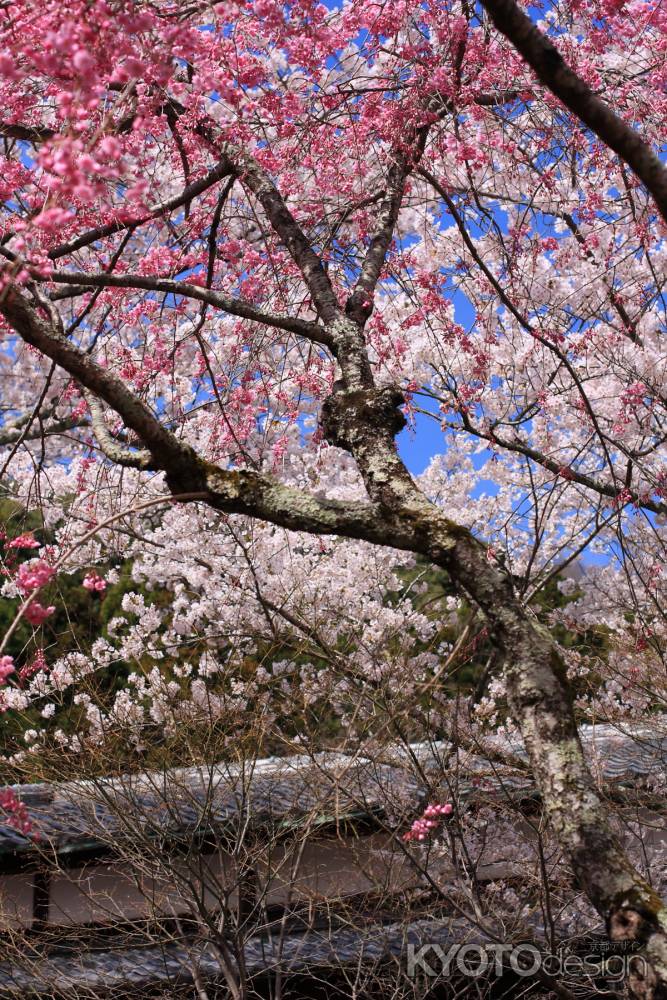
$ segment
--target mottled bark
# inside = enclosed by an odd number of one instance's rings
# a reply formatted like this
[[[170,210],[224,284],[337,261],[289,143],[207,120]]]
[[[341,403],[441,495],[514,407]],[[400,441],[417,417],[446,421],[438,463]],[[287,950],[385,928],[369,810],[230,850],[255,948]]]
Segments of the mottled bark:
[[[153,464],[152,454],[147,450],[133,450],[125,446],[113,436],[106,424],[103,408],[98,398],[89,392],[85,392],[85,398],[91,414],[91,425],[97,441],[102,451],[114,464],[146,470],[152,469]]]
[[[462,537],[442,564],[484,612],[490,625],[490,631],[503,656],[502,672],[512,713],[520,728],[548,820],[581,888],[606,923],[608,934],[614,940],[629,940],[643,946],[643,952],[654,972],[649,983],[641,982],[642,965],[638,965],[633,987],[636,997],[667,997],[667,910],[661,899],[631,865],[610,829],[606,805],[598,792],[584,758],[576,726],[565,666],[548,632],[534,620],[513,594],[509,575],[488,560],[484,551],[469,537]]]

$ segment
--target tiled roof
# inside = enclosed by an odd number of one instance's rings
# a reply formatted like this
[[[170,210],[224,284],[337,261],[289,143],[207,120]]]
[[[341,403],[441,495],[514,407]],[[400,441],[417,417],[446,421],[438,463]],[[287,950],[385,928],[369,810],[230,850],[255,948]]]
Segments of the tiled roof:
[[[383,755],[383,764],[338,753],[260,760],[245,769],[228,765],[176,769],[161,773],[145,773],[118,779],[48,785],[15,786],[14,791],[25,804],[34,829],[28,838],[9,826],[0,824],[0,856],[22,854],[34,848],[31,837],[36,833],[40,843],[63,853],[107,842],[122,831],[121,811],[132,809],[156,835],[186,833],[215,824],[223,824],[243,812],[252,822],[288,825],[306,817],[324,822],[383,812],[387,803],[402,803],[408,813],[428,791],[428,773],[453,769],[448,761],[451,747],[442,741],[397,748]],[[620,726],[605,724],[581,726],[581,738],[595,776],[617,783],[634,783],[640,778],[663,775],[667,769],[667,722],[658,718],[655,724]],[[503,786],[520,793],[533,791],[530,774],[491,766],[482,754],[466,753],[457,767],[464,786],[475,787],[480,775],[485,789]],[[486,741],[489,747],[525,761],[523,746],[492,736]]]
[[[376,814],[382,810],[388,799],[401,794],[407,806],[419,800],[422,790],[417,780],[405,769],[331,753],[308,757],[298,757],[261,761],[245,770],[220,765],[210,768],[181,769],[159,774],[140,774],[119,779],[37,786],[14,786],[18,797],[25,803],[33,828],[26,837],[7,825],[0,826],[0,854],[30,851],[34,840],[60,852],[95,845],[103,845],[122,835],[124,814],[140,815],[145,828],[156,835],[183,835],[226,823],[240,814],[255,823],[290,825],[306,818],[320,823]]]
[[[77,952],[55,951],[19,967],[8,962],[0,962],[0,998],[35,996],[44,991],[52,995],[55,983],[59,995],[102,996],[107,1000],[150,986],[192,982],[193,966],[208,984],[224,978],[212,946],[187,942],[183,944],[169,943],[143,947],[108,947],[104,950],[82,950]],[[451,944],[482,940],[465,922],[450,919],[416,921],[409,924],[372,925],[364,930],[331,926],[278,936],[259,935],[249,938],[244,947],[245,971],[250,977],[279,968],[283,975],[362,963],[366,966],[386,961],[392,957],[405,958],[408,942],[419,948],[423,943],[438,944],[446,951]]]
[[[581,725],[579,731],[585,754],[594,776],[600,780],[611,782],[632,784],[640,779],[655,778],[664,780],[667,773],[667,717],[659,716],[651,724],[602,723]],[[491,753],[486,757],[481,746],[479,753],[465,752],[459,754],[458,772],[466,776],[485,775],[490,785],[502,783],[518,788],[533,789],[534,785],[529,773],[527,753],[521,742],[494,735],[485,738],[484,747]],[[443,740],[428,743],[414,744],[408,748],[398,747],[386,759],[395,766],[412,760],[427,771],[431,769],[451,770],[451,763],[447,763],[452,746]],[[519,773],[525,766],[525,776],[517,777],[517,770],[493,762],[493,752],[502,754],[510,764],[514,761],[519,765]]]
[[[410,813],[427,792],[430,772],[435,784],[445,768],[452,770],[451,746],[442,741],[386,750],[380,763],[336,753],[259,761],[249,770],[221,765],[142,774],[109,781],[18,787],[41,841],[63,852],[106,842],[122,834],[123,807],[138,811],[156,835],[186,833],[242,815],[255,822],[288,825],[307,817],[325,822],[382,811],[388,801]],[[185,940],[140,947],[119,939],[107,938],[103,947],[84,946],[41,954],[25,955],[20,964],[0,960],[0,999],[54,994],[54,983],[59,996],[125,998],[139,991],[191,983],[194,967],[205,982],[221,981],[222,973],[212,946]],[[452,944],[475,939],[468,923],[443,919],[370,926],[364,930],[334,925],[321,929],[295,930],[273,940],[266,934],[250,937],[243,950],[249,975],[264,974],[279,966],[284,975],[338,967],[345,963],[367,965],[405,956],[408,944],[438,943],[446,950]],[[666,775],[667,766],[667,724],[660,718],[655,723],[622,728],[605,724],[581,727],[582,742],[595,775],[617,784]],[[483,754],[467,753],[461,756],[462,788],[470,793],[483,775],[484,787],[493,790],[503,784],[522,794],[534,788],[528,771],[491,767]],[[0,829],[0,852],[30,851],[31,841],[6,826]],[[486,746],[524,762],[526,756],[522,745],[492,736]]]

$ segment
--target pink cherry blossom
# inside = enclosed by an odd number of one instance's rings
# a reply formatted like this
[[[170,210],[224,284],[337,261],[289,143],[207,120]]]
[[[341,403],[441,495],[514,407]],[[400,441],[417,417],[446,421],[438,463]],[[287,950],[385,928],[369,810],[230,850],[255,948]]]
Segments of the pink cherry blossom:
[[[107,582],[95,572],[91,571],[85,576],[82,584],[84,588],[92,592],[103,592],[107,586]]]
[[[26,549],[39,548],[40,543],[29,533],[25,533],[16,537],[7,543],[7,549]]]
[[[51,566],[42,560],[34,560],[21,564],[16,576],[16,583],[18,588],[23,594],[27,594],[44,586],[50,582],[56,574],[56,570]]]
[[[18,799],[14,791],[10,788],[0,789],[0,809],[4,811],[6,824],[12,827],[24,835],[30,834],[33,828],[33,824],[25,804]]]
[[[13,657],[6,655],[0,657],[0,685],[6,684],[8,677],[15,672]]]
[[[42,625],[44,621],[54,613],[56,609],[55,606],[44,607],[40,602],[33,600],[27,607],[24,613],[25,617],[29,623],[36,627]]]
[[[442,804],[434,803],[426,807],[421,817],[414,821],[410,829],[403,836],[404,841],[415,841],[422,843],[435,834],[441,827],[445,817],[449,816],[453,811],[453,806],[449,803]]]

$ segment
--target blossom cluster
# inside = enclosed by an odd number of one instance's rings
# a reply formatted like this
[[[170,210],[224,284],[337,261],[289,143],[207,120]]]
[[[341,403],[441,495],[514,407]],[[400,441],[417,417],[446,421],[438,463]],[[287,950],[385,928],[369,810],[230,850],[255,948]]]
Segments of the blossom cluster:
[[[7,680],[15,671],[13,656],[5,655],[0,658],[0,685],[6,684]]]
[[[40,589],[51,581],[56,574],[55,568],[44,561],[39,559],[22,563],[19,567],[16,577],[16,583],[17,587],[22,594],[28,594],[33,591]]]
[[[33,824],[25,804],[18,799],[14,791],[10,788],[0,789],[0,808],[5,814],[5,821],[7,825],[12,827],[22,834],[27,835],[31,833],[33,829]]]
[[[101,593],[105,591],[108,583],[98,574],[94,570],[85,575],[82,585],[84,588],[91,592]]]
[[[413,822],[410,829],[402,836],[405,841],[412,841],[423,842],[434,835],[442,826],[445,818],[453,813],[453,807],[451,803],[434,803],[427,806],[420,817]]]

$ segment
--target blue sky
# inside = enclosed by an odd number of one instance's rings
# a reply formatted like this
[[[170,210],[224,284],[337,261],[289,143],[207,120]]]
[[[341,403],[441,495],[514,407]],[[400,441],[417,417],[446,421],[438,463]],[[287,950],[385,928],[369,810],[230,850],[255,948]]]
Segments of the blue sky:
[[[431,458],[435,455],[443,451],[444,439],[441,429],[436,421],[421,414],[416,414],[415,429],[405,428],[397,438],[399,453],[410,471],[414,474],[421,474],[428,465]]]

